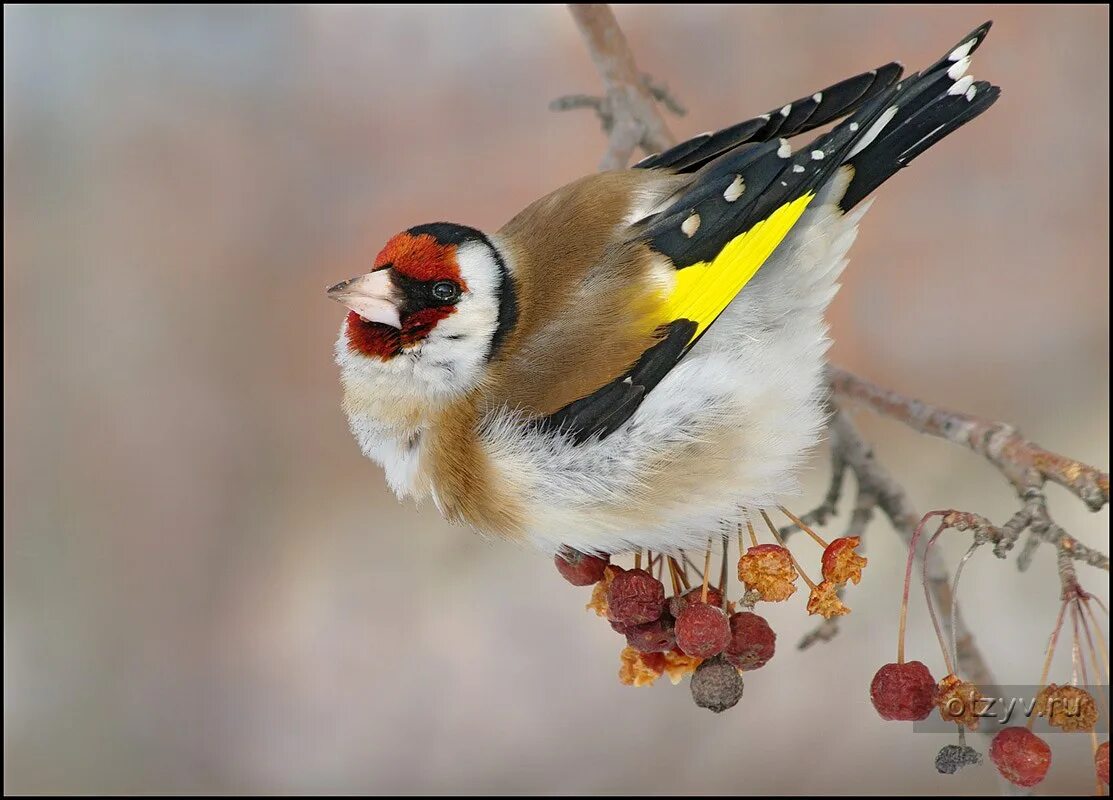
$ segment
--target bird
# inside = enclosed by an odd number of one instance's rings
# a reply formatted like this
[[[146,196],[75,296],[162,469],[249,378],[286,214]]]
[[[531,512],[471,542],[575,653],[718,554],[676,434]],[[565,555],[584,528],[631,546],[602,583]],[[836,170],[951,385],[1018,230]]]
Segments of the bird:
[[[899,61],[869,70],[722,130],[697,136],[625,168],[578,179],[533,202],[494,233],[447,221],[416,225],[389,238],[367,273],[336,284],[326,294],[347,308],[334,349],[348,425],[363,454],[382,467],[388,484],[400,499],[431,500],[442,516],[484,535],[558,554],[566,548],[599,555],[706,547],[710,533],[732,530],[753,512],[777,507],[779,497],[800,493],[799,470],[822,436],[827,416],[826,353],[830,343],[825,316],[872,192],[926,150],[994,105],[1001,89],[969,74],[971,59],[991,28],[988,22],[966,35],[928,68],[905,76]],[[829,130],[796,147],[787,140],[832,123]]]

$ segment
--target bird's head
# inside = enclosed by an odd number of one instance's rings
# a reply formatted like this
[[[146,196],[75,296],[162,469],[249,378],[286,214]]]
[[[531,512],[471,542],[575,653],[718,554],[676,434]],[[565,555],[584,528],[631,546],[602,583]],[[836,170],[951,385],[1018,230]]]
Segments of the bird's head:
[[[328,296],[349,308],[338,343],[338,360],[346,370],[399,373],[408,372],[429,384],[432,391],[452,394],[475,384],[518,317],[513,282],[501,253],[485,234],[473,228],[449,223],[435,223],[414,227],[391,238],[376,257],[372,271],[329,287]]]

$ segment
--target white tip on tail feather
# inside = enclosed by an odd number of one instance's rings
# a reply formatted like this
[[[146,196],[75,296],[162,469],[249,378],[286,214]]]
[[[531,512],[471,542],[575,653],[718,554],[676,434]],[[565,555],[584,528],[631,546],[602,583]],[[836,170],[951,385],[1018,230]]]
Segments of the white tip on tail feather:
[[[862,135],[846,157],[847,161],[862,151],[872,143],[896,114],[898,110],[898,106],[891,106],[883,112],[876,122],[871,127],[866,133]]]

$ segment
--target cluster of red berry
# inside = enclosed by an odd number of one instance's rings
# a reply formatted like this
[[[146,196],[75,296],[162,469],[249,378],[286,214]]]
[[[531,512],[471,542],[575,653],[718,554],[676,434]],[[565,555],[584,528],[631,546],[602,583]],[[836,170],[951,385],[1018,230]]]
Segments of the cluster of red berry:
[[[775,655],[776,635],[764,617],[754,612],[755,603],[785,601],[795,593],[799,577],[811,588],[806,611],[828,619],[850,613],[841,596],[848,583],[859,584],[867,560],[856,552],[859,537],[843,537],[828,543],[788,510],[780,509],[823,548],[820,582],[811,580],[789,550],[767,514],[760,513],[778,543],[760,544],[749,524],[749,547],[740,534],[737,573],[743,591],[736,604],[727,598],[727,540],[723,540],[721,573],[718,588],[710,583],[711,549],[706,552],[702,573],[681,553],[681,560],[664,554],[648,554],[645,570],[641,553],[636,553],[631,570],[611,563],[609,556],[588,555],[567,548],[555,557],[556,568],[574,586],[594,586],[587,608],[604,618],[627,642],[620,656],[619,680],[626,685],[647,686],[666,674],[674,685],[691,675],[690,687],[695,704],[718,713],[736,705],[743,695],[743,673],[762,668]],[[896,662],[881,667],[870,685],[870,699],[883,720],[921,721],[937,709],[942,719],[959,726],[959,745],[945,745],[935,758],[938,771],[949,774],[982,761],[982,756],[965,742],[965,730],[976,730],[985,706],[978,686],[955,675],[953,658],[939,636],[949,674],[938,682],[922,661],[904,661],[904,635],[913,560],[921,522],[909,549]],[[1017,786],[1029,788],[1044,780],[1052,760],[1048,744],[1031,730],[1030,724],[1001,729],[992,740],[988,755],[1000,774]],[[1064,731],[1093,731],[1100,715],[1094,698],[1079,686],[1047,684],[1046,668],[1033,712]],[[1065,602],[1048,650],[1048,666],[1068,603],[1074,603],[1081,626],[1089,634],[1084,615],[1092,613],[1087,604],[1091,596],[1079,589]],[[1099,780],[1108,785],[1108,741],[1099,746],[1094,738],[1095,768]],[[693,586],[688,576],[690,566],[703,583]],[[669,597],[662,579],[667,572],[673,586]],[[928,608],[940,633],[929,595]]]
[[[917,660],[885,664],[875,675],[870,686],[870,698],[879,715],[885,720],[916,721],[925,720],[935,708],[943,719],[976,731],[980,718],[978,710],[985,708],[978,687],[951,674],[937,683],[927,666]],[[1014,726],[1001,729],[994,737],[990,746],[990,759],[1003,777],[1015,785],[1026,788],[1033,787],[1044,779],[1051,765],[1051,750],[1046,741],[1030,730],[1030,726]],[[1092,731],[1098,719],[1098,708],[1092,695],[1078,687],[1049,684],[1036,697],[1033,714],[1047,718],[1049,724],[1064,731]],[[949,745],[943,749],[936,763],[940,771],[950,773],[965,765],[979,763],[982,759],[970,747]],[[1097,747],[1094,766],[1102,783],[1109,783],[1108,741]]]
[[[758,544],[751,526],[751,547],[745,548],[741,538],[737,574],[745,589],[738,604],[727,599],[724,541],[724,571],[717,588],[709,583],[710,549],[706,555],[701,585],[691,587],[686,564],[661,554],[648,557],[647,569],[642,569],[639,553],[631,570],[610,563],[610,559],[566,549],[554,559],[559,572],[574,586],[595,585],[587,607],[608,620],[612,628],[627,640],[620,657],[619,681],[631,686],[648,686],[665,673],[675,685],[690,673],[690,687],[695,704],[718,713],[736,705],[743,693],[743,673],[762,668],[774,656],[776,636],[766,619],[752,610],[757,601],[784,601],[796,591],[795,581],[800,575],[811,588],[807,611],[828,618],[850,612],[838,594],[848,581],[858,583],[866,560],[854,552],[858,537],[839,539],[829,544],[804,527],[824,548],[821,583],[811,581],[783,544]],[[667,566],[674,594],[667,598],[665,585],[654,571],[663,576]]]
[[[965,730],[975,731],[988,704],[978,686],[954,674],[959,660],[953,627],[949,645],[944,640],[927,587],[927,554],[923,559],[925,598],[949,674],[937,682],[924,662],[904,660],[904,641],[913,563],[918,539],[929,519],[942,516],[940,526],[928,543],[928,550],[946,529],[964,530],[964,516],[959,512],[932,512],[922,519],[910,541],[898,638],[897,661],[880,667],[871,683],[870,698],[879,715],[885,720],[924,721],[936,708],[943,721],[958,725],[960,744],[945,746],[936,757],[936,767],[940,773],[952,774],[965,766],[982,763],[982,756],[965,743]],[[1068,608],[1071,612],[1075,639],[1073,651],[1074,677],[1086,680],[1089,673],[1082,654],[1087,643],[1093,675],[1099,674],[1097,652],[1089,624],[1098,624],[1089,602],[1094,599],[1072,580],[1065,584],[1060,612],[1047,647],[1043,673],[1027,725],[1002,728],[992,739],[989,751],[990,759],[1002,777],[1021,788],[1030,788],[1042,782],[1050,769],[1053,754],[1047,742],[1032,730],[1036,718],[1043,717],[1051,727],[1067,732],[1090,732],[1098,780],[1108,786],[1108,740],[1099,746],[1094,732],[1101,713],[1093,695],[1079,686],[1048,683],[1049,671]],[[956,597],[958,572],[951,588],[952,598]],[[1108,660],[1103,648],[1106,676],[1108,683]]]

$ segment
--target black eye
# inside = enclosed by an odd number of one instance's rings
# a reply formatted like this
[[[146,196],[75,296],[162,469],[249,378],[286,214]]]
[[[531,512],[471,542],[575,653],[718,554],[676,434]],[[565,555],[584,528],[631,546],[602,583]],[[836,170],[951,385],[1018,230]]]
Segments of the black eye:
[[[444,302],[448,302],[457,299],[459,295],[459,287],[454,283],[450,281],[439,281],[432,286],[432,295],[438,300]]]

